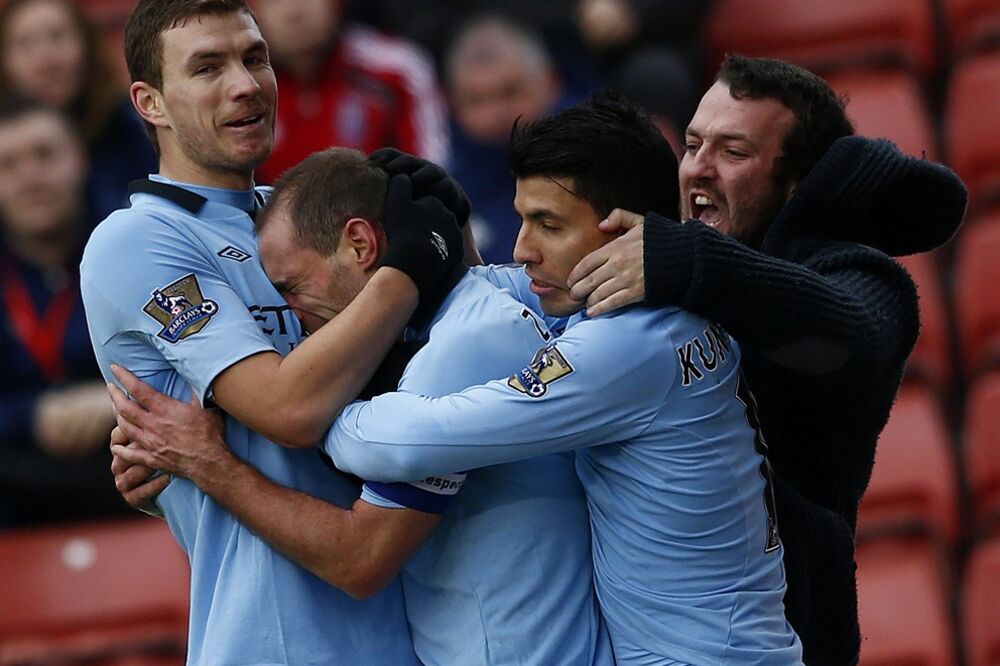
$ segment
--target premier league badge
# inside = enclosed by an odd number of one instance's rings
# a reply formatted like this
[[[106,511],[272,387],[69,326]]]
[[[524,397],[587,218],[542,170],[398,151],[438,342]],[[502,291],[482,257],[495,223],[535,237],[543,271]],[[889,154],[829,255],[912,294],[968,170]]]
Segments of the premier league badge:
[[[205,299],[195,275],[190,274],[160,289],[155,289],[152,293],[152,298],[143,308],[144,312],[161,324],[163,328],[159,331],[158,336],[171,343],[175,343],[202,330],[219,310],[218,304],[214,301]]]
[[[530,365],[510,377],[506,383],[509,387],[534,398],[540,398],[548,392],[549,385],[576,371],[556,345],[552,344],[538,351],[535,355]]]

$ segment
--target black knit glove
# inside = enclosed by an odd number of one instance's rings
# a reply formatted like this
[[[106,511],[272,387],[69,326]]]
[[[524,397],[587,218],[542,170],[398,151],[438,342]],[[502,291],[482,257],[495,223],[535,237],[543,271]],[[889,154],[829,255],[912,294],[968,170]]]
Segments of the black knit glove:
[[[384,209],[382,222],[387,238],[388,246],[380,265],[393,267],[406,273],[417,286],[421,302],[430,298],[443,278],[463,261],[463,238],[454,216],[439,200],[430,196],[414,197],[412,180],[406,175],[397,175],[390,178]]]
[[[414,197],[432,196],[438,199],[454,214],[459,227],[463,228],[467,223],[471,212],[471,204],[459,184],[441,167],[425,159],[391,148],[382,148],[372,153],[369,158],[371,162],[383,169],[391,177],[402,173],[411,177]]]

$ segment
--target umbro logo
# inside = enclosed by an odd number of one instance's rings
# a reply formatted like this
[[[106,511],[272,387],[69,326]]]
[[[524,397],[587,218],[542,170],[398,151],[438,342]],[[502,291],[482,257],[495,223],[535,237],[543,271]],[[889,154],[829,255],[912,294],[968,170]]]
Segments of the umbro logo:
[[[217,255],[222,258],[233,260],[237,262],[242,263],[251,258],[251,255],[233,246],[228,246],[218,252]]]
[[[449,254],[446,241],[441,235],[436,232],[431,232],[431,241],[441,256],[442,260],[447,260]]]

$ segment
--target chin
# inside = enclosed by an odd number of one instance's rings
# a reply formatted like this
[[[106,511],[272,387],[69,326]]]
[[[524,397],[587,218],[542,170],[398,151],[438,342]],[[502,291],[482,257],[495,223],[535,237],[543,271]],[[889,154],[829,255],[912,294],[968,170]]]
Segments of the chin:
[[[573,301],[569,302],[559,301],[552,301],[540,300],[541,308],[546,315],[559,318],[571,316],[584,309],[584,304]]]

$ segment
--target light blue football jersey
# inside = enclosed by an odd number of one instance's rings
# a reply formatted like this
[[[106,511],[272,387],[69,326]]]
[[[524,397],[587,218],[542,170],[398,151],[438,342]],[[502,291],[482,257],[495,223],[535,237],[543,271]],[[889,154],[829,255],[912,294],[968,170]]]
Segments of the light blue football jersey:
[[[81,286],[92,340],[102,372],[112,382],[111,363],[124,366],[161,391],[181,400],[189,399],[193,390],[203,402],[210,398],[212,382],[224,369],[255,353],[275,351],[285,355],[303,338],[298,322],[260,267],[250,211],[255,210],[255,190],[235,191],[183,185],[206,200],[182,196],[173,201],[150,193],[133,194],[131,208],[112,213],[92,234],[81,265]],[[190,482],[175,478],[157,500],[176,538],[189,555],[192,569],[191,606],[188,663],[209,666],[371,664],[390,666],[418,663],[412,651],[398,580],[369,601],[355,600],[283,557]],[[293,450],[279,447],[230,417],[226,425],[228,442],[234,453],[276,482],[349,508],[361,492],[355,481],[329,470],[316,450]]]
[[[802,646],[783,614],[784,575],[762,438],[756,430],[751,398],[740,380],[738,346],[722,329],[678,308],[632,308],[592,320],[578,314],[570,319],[563,334],[524,361],[523,368],[507,377],[434,399],[400,392],[349,405],[331,429],[324,447],[341,468],[381,482],[423,477],[458,469],[470,469],[577,449],[576,467],[587,495],[593,539],[593,556],[597,591],[619,664],[800,664]],[[509,268],[481,271],[516,295],[530,294],[523,270]]]
[[[593,590],[590,532],[585,495],[575,472],[573,453],[555,453],[523,461],[472,470],[434,532],[402,571],[401,578],[415,651],[424,663],[447,665],[563,665],[612,664],[606,631],[602,624]],[[513,371],[523,359],[553,337],[530,310],[482,278],[467,273],[447,297],[426,330],[412,332],[412,339],[428,341],[408,364],[399,388],[414,395],[441,396]],[[406,485],[367,483],[364,498],[374,504],[391,507],[402,497],[412,507]],[[424,483],[437,484],[446,479],[461,485],[464,474],[430,478]]]

